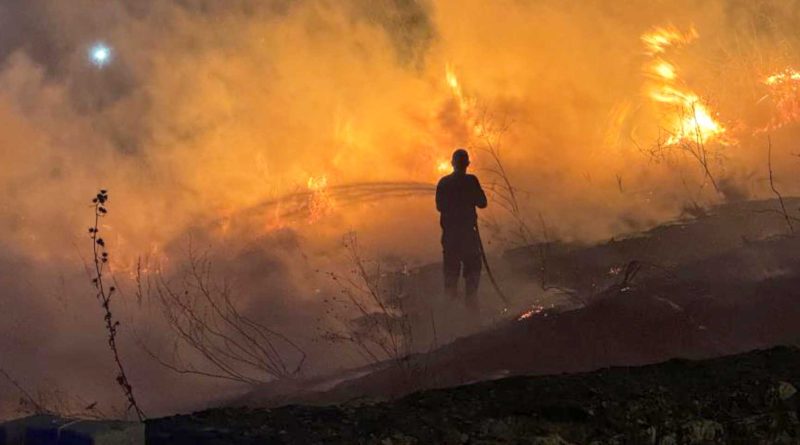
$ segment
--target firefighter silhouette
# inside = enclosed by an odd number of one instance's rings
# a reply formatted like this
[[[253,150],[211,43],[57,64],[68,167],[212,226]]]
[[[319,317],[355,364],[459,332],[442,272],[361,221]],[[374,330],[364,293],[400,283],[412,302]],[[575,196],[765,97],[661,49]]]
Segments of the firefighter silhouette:
[[[458,281],[462,272],[465,280],[465,295],[467,305],[477,309],[476,297],[479,285],[482,266],[482,257],[480,239],[477,230],[477,208],[487,208],[487,199],[477,177],[466,172],[470,164],[468,151],[458,148],[453,154],[451,163],[453,168],[453,173],[441,178],[436,188],[436,206],[440,214],[440,225],[442,229],[443,264],[444,286],[446,294],[454,298],[458,297]]]

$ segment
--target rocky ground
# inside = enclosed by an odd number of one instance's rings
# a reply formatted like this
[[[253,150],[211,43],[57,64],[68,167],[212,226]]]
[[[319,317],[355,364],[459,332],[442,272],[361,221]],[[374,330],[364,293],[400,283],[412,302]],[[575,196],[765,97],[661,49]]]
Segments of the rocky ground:
[[[677,360],[641,367],[616,367],[583,374],[508,378],[453,388],[423,391],[394,401],[368,404],[355,403],[324,407],[289,406],[272,409],[226,408],[148,421],[147,435],[149,444],[495,444],[705,444],[718,443],[753,444],[800,443],[800,427],[796,389],[800,384],[800,349],[786,347],[772,349],[701,361]]]

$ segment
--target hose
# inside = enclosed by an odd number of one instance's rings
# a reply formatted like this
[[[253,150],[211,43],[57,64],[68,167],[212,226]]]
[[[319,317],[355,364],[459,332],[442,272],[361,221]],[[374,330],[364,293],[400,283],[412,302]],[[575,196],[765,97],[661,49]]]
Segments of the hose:
[[[488,261],[478,226],[477,222],[475,225],[475,229],[478,240],[478,243],[483,264],[490,281],[496,293],[505,305],[504,311],[505,313],[510,305],[510,302],[498,284],[495,278]]]

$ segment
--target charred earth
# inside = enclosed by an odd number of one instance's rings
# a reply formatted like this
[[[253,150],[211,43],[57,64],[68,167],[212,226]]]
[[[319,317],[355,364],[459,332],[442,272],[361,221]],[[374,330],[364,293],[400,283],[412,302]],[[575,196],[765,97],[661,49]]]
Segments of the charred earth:
[[[149,421],[147,425],[148,444],[430,444],[700,444],[723,443],[755,444],[800,443],[796,388],[800,383],[800,349],[779,346],[772,349],[701,361],[675,359],[657,365],[611,368],[583,374],[535,377],[514,377],[453,388],[420,392],[395,401],[371,404],[347,404],[325,407],[289,406],[273,409],[225,408]]]

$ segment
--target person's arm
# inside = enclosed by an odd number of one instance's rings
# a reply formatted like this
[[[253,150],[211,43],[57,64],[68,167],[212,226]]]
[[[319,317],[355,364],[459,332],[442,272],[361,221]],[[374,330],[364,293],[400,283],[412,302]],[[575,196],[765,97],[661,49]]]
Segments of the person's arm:
[[[442,212],[444,207],[444,200],[442,188],[442,181],[440,180],[437,185],[436,190],[435,197],[436,207],[437,211]]]
[[[481,209],[487,208],[488,203],[486,195],[481,186],[477,177],[473,176],[475,183],[476,190],[475,191],[475,206]]]

